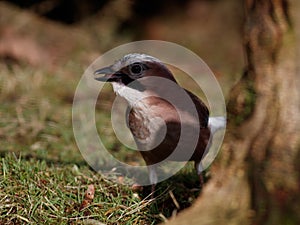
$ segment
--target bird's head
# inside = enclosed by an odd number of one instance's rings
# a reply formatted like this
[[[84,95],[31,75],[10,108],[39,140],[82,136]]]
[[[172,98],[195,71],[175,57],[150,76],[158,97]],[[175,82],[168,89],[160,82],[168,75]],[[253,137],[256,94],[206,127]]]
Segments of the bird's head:
[[[94,72],[96,80],[106,82],[110,82],[125,86],[134,81],[141,78],[152,76],[156,76],[168,79],[176,82],[170,70],[158,59],[148,55],[144,54],[132,53],[134,54],[129,54],[118,60],[113,64],[107,67],[99,69]]]

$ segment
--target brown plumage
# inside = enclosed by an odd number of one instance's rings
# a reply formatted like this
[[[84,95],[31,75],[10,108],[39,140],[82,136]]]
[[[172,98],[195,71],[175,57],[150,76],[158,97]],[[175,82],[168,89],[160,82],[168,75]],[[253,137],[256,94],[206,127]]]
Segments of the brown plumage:
[[[199,175],[201,184],[203,181],[201,174],[202,170],[200,162],[210,141],[211,132],[208,124],[209,118],[209,111],[205,104],[196,96],[187,90],[180,88],[170,70],[164,64],[154,57],[142,54],[128,54],[111,66],[96,71],[95,74],[104,74],[105,75],[94,79],[111,82],[116,93],[126,99],[131,107],[128,118],[128,125],[134,137],[141,154],[145,161],[149,169],[149,177],[154,189],[154,186],[157,182],[156,165],[172,154],[179,141],[182,126],[191,127],[195,126],[200,132],[197,136],[198,140],[194,151],[188,161],[195,161],[195,167]],[[169,89],[162,84],[155,83],[147,85],[139,81],[146,77],[155,77],[164,78],[188,94],[194,105],[197,112],[196,116],[191,114],[188,110],[179,106],[176,111],[176,107],[167,100],[160,94]],[[182,154],[172,155],[171,161],[187,161],[183,156],[185,149],[180,149]],[[137,85],[129,85],[134,81],[138,81]]]
[[[137,106],[132,108],[129,114],[129,127],[134,136],[139,139],[144,139],[150,135],[149,125],[146,121],[150,122],[148,118],[154,117],[158,117],[164,120],[167,128],[166,135],[162,142],[156,147],[152,150],[148,151],[141,151],[141,155],[142,155],[147,165],[150,165],[161,162],[171,154],[177,145],[180,136],[181,130],[181,123],[179,115],[174,107],[168,102],[160,98],[156,97],[149,97],[142,100],[143,105],[148,105],[147,109],[144,109]],[[209,113],[207,108],[202,101],[190,92],[186,91],[192,99],[196,107],[198,113],[200,128],[199,139],[195,151],[190,159],[190,161],[200,162],[204,153],[210,137],[210,131],[208,127],[208,119]],[[173,161],[183,161],[179,158],[177,158]],[[157,133],[161,133],[158,130]]]

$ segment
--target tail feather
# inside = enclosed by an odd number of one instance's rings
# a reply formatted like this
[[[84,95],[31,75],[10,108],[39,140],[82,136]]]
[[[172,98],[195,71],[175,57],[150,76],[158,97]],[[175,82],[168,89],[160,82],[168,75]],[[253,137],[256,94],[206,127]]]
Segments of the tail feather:
[[[208,124],[209,128],[210,126],[211,132],[212,134],[216,133],[218,130],[223,129],[226,127],[226,118],[222,116],[218,116],[216,117],[209,117]]]

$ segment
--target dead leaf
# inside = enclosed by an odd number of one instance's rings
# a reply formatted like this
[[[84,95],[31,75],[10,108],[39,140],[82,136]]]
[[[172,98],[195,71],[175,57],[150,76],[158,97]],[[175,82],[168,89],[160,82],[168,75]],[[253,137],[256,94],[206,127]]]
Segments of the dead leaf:
[[[92,184],[90,185],[89,185],[84,195],[84,198],[81,204],[79,209],[82,210],[87,207],[91,204],[94,198],[95,190],[94,185]]]

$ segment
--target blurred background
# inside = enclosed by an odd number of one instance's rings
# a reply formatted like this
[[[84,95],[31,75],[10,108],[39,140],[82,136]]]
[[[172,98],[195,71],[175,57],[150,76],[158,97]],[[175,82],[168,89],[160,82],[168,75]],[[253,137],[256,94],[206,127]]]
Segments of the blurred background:
[[[244,58],[242,42],[243,8],[241,1],[235,0],[179,0],[173,1],[119,0],[109,1],[89,0],[85,1],[73,0],[41,0],[19,1],[0,1],[0,132],[1,144],[0,151],[2,155],[8,152],[21,152],[24,156],[41,158],[56,161],[84,163],[77,149],[73,139],[71,119],[71,107],[76,86],[85,69],[101,54],[121,44],[133,41],[147,39],[162,40],[174,42],[192,50],[202,58],[215,73],[225,94],[241,74],[244,64]],[[115,141],[115,137],[109,123],[110,116],[109,111],[105,112],[109,108],[114,96],[109,86],[107,89],[107,102],[103,102],[98,106],[100,127],[108,139],[104,141],[109,149],[115,150],[117,155],[122,147],[120,143]],[[119,157],[130,159],[133,155],[127,152]]]
[[[243,9],[241,1],[233,0],[204,0],[148,1],[117,0],[113,1],[103,1],[89,0],[84,2],[80,1],[46,0],[42,1],[33,0],[29,1],[1,1],[1,58],[9,58],[18,62],[23,61],[36,66],[40,65],[50,67],[57,64],[80,59],[87,62],[103,52],[123,43],[136,40],[150,39],[165,40],[177,43],[193,50],[217,71],[234,74],[239,73],[243,65],[243,60],[241,35],[243,20]]]

